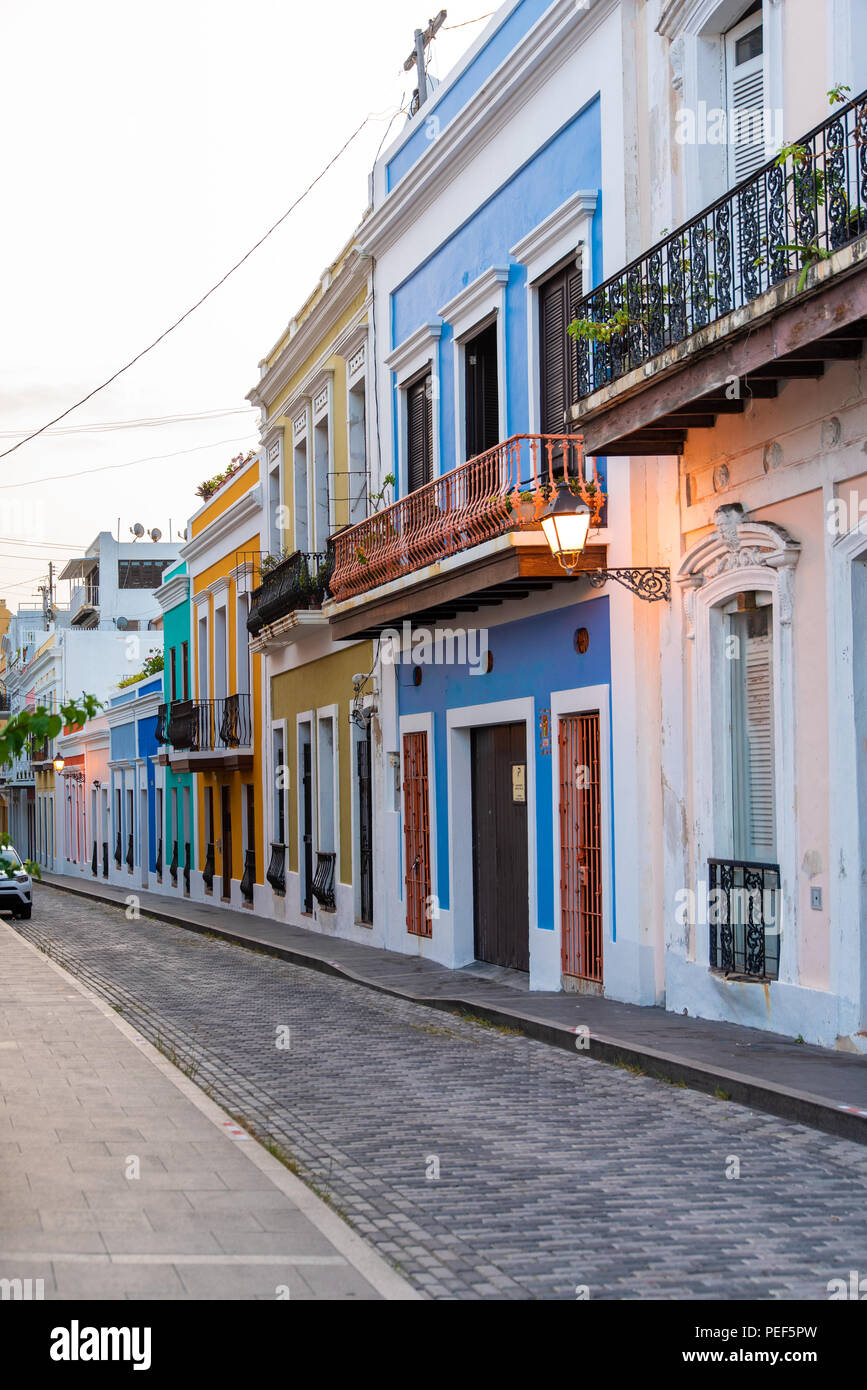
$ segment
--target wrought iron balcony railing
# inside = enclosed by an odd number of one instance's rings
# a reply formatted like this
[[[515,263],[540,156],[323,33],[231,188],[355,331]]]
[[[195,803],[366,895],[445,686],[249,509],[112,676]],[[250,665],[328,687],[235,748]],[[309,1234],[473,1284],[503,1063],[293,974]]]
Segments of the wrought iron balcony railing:
[[[362,521],[336,534],[332,539],[335,561],[330,586],[332,597],[339,602],[469,549],[537,520],[558,481],[565,477],[592,509],[592,526],[600,525],[605,501],[595,468],[586,475],[582,439],[577,435],[514,436]]]
[[[166,711],[161,742],[177,752],[195,752],[228,751],[240,748],[249,748],[252,744],[252,725],[249,693],[244,693],[213,700],[199,700],[175,701],[169,706],[161,706],[160,711]]]
[[[255,874],[255,852],[249,849],[244,856],[244,870],[240,885],[240,891],[245,902],[252,903],[254,896]]]
[[[214,842],[207,843],[205,862],[203,870],[203,883],[205,888],[208,892],[212,892],[215,872],[215,846]]]
[[[775,864],[735,860],[709,859],[708,864],[709,879],[708,912],[710,933],[709,960],[711,968],[730,974],[766,979],[777,979],[779,968],[780,919],[780,868]]]
[[[285,875],[285,864],[286,846],[282,843],[271,842],[271,859],[265,878],[277,894],[285,895],[286,880]]]
[[[295,611],[320,608],[327,595],[333,564],[333,556],[330,547],[325,551],[313,553],[296,552],[284,558],[258,552],[242,552],[238,557],[247,572],[252,591],[250,609],[247,621],[248,631],[255,636],[264,628]]]
[[[571,346],[576,399],[583,399],[733,311],[737,310],[796,273],[800,275],[867,231],[867,96],[866,92],[842,107],[766,165],[583,298],[576,308],[578,335]]]
[[[312,887],[312,892],[322,908],[329,911],[336,910],[335,887],[336,853],[332,852],[318,852],[316,859],[316,871]]]

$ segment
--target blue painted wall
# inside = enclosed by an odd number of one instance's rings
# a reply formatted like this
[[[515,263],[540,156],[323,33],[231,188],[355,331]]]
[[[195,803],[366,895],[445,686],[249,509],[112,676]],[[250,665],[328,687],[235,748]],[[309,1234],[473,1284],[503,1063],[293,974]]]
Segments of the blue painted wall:
[[[438,882],[431,887],[446,910],[450,903],[448,843],[471,845],[471,829],[467,807],[467,824],[448,825],[446,711],[452,709],[532,696],[535,704],[535,738],[528,750],[528,760],[535,758],[538,901],[538,927],[554,929],[554,885],[552,803],[552,777],[556,762],[556,729],[552,726],[552,752],[546,755],[539,753],[538,719],[541,709],[550,708],[552,691],[610,683],[609,604],[606,596],[490,629],[488,646],[495,660],[491,674],[475,676],[465,667],[424,665],[421,687],[412,685],[412,665],[397,666],[399,715],[432,713],[434,728],[432,756],[437,792],[436,816],[438,853]],[[583,657],[575,651],[573,639],[577,627],[586,627],[591,639]]]
[[[601,186],[600,104],[597,97],[485,203],[391,294],[392,346],[402,343],[425,322],[437,321],[440,308],[492,266],[511,265],[506,294],[507,436],[529,431],[526,269],[513,261],[508,250],[579,190],[599,190]],[[454,467],[455,409],[453,335],[450,325],[444,325],[439,345],[440,398],[438,404],[441,447],[440,472],[448,472]],[[595,267],[601,267],[601,193],[592,225],[592,258]],[[396,387],[392,399],[392,429],[398,430]]]

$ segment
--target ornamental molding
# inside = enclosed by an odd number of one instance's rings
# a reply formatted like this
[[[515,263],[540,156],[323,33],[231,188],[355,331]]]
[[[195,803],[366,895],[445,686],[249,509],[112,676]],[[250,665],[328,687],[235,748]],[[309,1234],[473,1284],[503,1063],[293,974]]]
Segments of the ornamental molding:
[[[385,365],[398,376],[399,380],[404,380],[421,368],[426,360],[432,359],[435,353],[435,345],[441,337],[443,326],[441,322],[431,322],[424,324],[406,339],[385,358]]]
[[[685,34],[699,35],[704,34],[720,35],[735,24],[742,18],[746,0],[670,0],[664,5],[655,31],[667,39],[675,40]]]
[[[254,486],[240,497],[229,507],[182,547],[180,557],[189,563],[206,555],[211,551],[216,551],[213,560],[221,559],[227,552],[237,548],[230,545],[221,548],[220,542],[226,542],[235,528],[249,522],[262,508],[262,486],[258,480]],[[199,568],[209,567],[204,565]]]
[[[155,596],[161,608],[165,612],[179,606],[187,601],[189,594],[189,575],[178,575],[166,582],[155,592]]]
[[[589,250],[589,225],[597,207],[598,195],[597,190],[579,190],[509,250],[510,254],[521,264],[526,266],[528,282],[532,283],[573,250],[578,252],[586,284],[590,283],[590,267],[587,259]]]
[[[439,310],[440,317],[452,326],[455,339],[459,340],[478,324],[492,309],[498,310],[509,276],[509,267],[491,267],[467,286],[462,291]]]
[[[715,529],[699,541],[687,552],[677,572],[676,582],[683,588],[687,604],[688,636],[692,638],[696,596],[699,590],[708,588],[707,601],[712,603],[736,591],[734,582],[740,576],[752,586],[762,581],[779,596],[780,622],[787,626],[791,621],[794,570],[801,553],[801,545],[781,526],[752,518],[740,504],[730,504],[717,509],[714,515]]]
[[[617,0],[591,0],[587,7],[572,0],[556,0],[509,54],[488,80],[482,83],[427,149],[384,195],[364,226],[363,251],[378,258],[415,224],[472,161],[515,119],[533,97],[544,92],[554,75],[617,8]],[[434,101],[426,102],[412,122],[378,162],[377,168],[387,169],[418,127],[437,113],[439,103],[453,85],[447,81],[437,92]]]

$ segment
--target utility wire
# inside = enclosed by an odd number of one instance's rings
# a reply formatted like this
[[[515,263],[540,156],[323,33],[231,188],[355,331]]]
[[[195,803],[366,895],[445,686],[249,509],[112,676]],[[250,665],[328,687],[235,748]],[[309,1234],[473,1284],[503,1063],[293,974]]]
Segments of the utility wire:
[[[492,17],[495,12],[490,12],[482,16],[456,24],[443,26],[443,30],[455,30],[475,24]]]
[[[14,483],[0,484],[0,490],[29,487],[44,483],[76,478],[100,472],[124,469],[146,462],[156,462],[200,451],[249,441],[250,434],[244,436],[197,446],[167,454],[142,458],[119,464],[106,465],[65,474],[48,476],[34,479],[30,478]]]
[[[149,417],[120,421],[99,422],[40,431],[52,437],[56,437],[82,433],[106,433],[123,430],[189,422],[199,422],[233,416],[255,413],[255,406],[214,411],[182,413],[157,417]],[[0,431],[0,439],[17,439],[30,433],[26,430]]]
[[[11,454],[28,442],[42,434],[112,384],[122,375],[141,360],[207,301],[250,257],[282,224],[323,178],[373,118],[368,114],[337,152],[280,217],[236,263],[202,296],[152,342],[104,381],[72,405],[42,426],[0,453],[0,459]]]

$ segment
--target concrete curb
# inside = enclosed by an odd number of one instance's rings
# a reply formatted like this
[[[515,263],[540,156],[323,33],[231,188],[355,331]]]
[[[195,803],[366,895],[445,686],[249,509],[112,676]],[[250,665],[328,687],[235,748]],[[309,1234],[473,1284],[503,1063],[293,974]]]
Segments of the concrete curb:
[[[216,926],[198,923],[173,912],[140,906],[139,915],[206,936],[213,936],[242,948],[284,960],[296,966],[346,980],[387,995],[448,1013],[479,1018],[493,1025],[518,1031],[527,1037],[573,1053],[578,1059],[588,1057],[613,1065],[639,1069],[643,1074],[664,1082],[684,1084],[687,1088],[861,1144],[867,1144],[867,1111],[844,1106],[817,1095],[782,1086],[739,1072],[697,1064],[668,1053],[590,1031],[587,1046],[579,1048],[575,1030],[567,1026],[485,1005],[457,994],[451,997],[421,996],[384,985],[348,968],[289,947],[283,947]],[[123,910],[125,903],[102,894],[45,879],[41,885]]]

